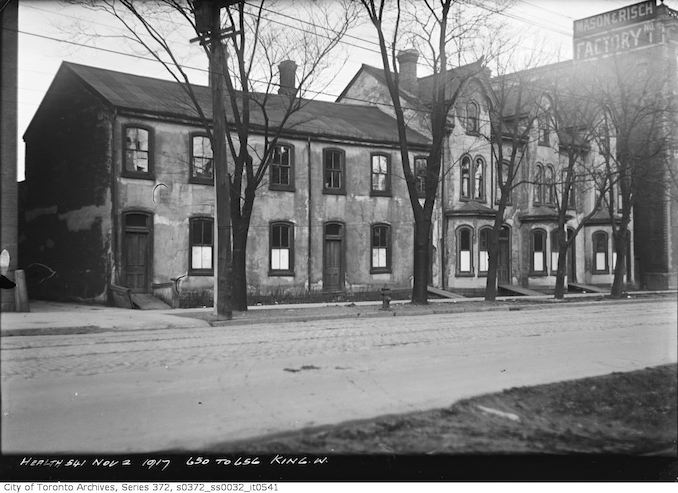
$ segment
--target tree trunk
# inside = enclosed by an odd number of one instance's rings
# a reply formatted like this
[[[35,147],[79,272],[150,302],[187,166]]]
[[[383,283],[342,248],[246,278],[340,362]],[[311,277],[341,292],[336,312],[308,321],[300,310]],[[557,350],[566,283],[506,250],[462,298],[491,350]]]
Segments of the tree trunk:
[[[622,223],[614,236],[616,255],[616,264],[614,270],[614,277],[611,292],[611,297],[616,298],[621,298],[624,290],[624,277],[626,269],[627,242],[628,228],[628,221],[622,219]]]
[[[428,304],[428,294],[427,290],[430,266],[429,249],[429,241],[431,229],[431,218],[415,221],[414,250],[414,257],[412,303],[419,304]]]
[[[242,218],[237,222],[234,221],[233,236],[232,274],[231,293],[231,302],[233,310],[240,311],[247,311],[247,282],[246,263],[247,259],[246,250],[249,227],[249,218]]]
[[[485,301],[495,301],[497,294],[497,279],[498,257],[499,246],[498,243],[498,232],[495,224],[490,235],[488,250],[488,268],[485,292]]]
[[[565,291],[565,281],[567,266],[567,253],[569,248],[569,244],[561,239],[559,243],[559,252],[557,266],[556,280],[554,298],[557,299],[563,299]]]

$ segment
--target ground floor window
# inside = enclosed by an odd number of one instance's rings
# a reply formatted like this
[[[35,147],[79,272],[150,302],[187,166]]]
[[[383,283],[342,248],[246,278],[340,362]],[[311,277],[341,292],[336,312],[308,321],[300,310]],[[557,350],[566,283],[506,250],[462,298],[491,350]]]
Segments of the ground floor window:
[[[213,275],[213,218],[192,218],[190,221],[190,270],[192,274]]]
[[[486,227],[480,230],[479,235],[479,273],[487,273],[489,265],[489,246],[490,236],[492,232],[491,228]]]
[[[556,275],[558,269],[559,249],[560,248],[559,241],[559,229],[555,229],[551,231],[550,241],[551,251],[551,274]]]
[[[460,227],[457,232],[457,271],[461,274],[471,274],[473,271],[472,256],[472,229],[469,227]]]
[[[293,275],[294,265],[293,267],[294,253],[294,228],[292,223],[286,222],[277,222],[270,225],[270,275]]]
[[[371,273],[390,272],[391,270],[390,259],[390,226],[385,224],[372,225],[371,232]]]
[[[539,229],[534,229],[531,234],[532,271],[533,273],[542,274],[546,272],[546,231]]]
[[[596,231],[592,237],[593,249],[594,273],[609,273],[608,262],[608,236],[606,232],[602,231]]]

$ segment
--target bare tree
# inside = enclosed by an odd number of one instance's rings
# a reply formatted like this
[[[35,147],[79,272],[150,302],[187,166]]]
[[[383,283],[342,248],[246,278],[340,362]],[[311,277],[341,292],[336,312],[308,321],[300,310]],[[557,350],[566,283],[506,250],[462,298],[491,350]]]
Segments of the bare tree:
[[[507,210],[513,202],[514,190],[526,181],[521,178],[527,147],[533,132],[533,124],[537,114],[538,104],[534,92],[527,83],[524,71],[506,75],[501,75],[485,86],[487,99],[489,119],[489,132],[482,135],[490,145],[495,168],[497,200],[497,209],[489,239],[488,250],[488,270],[486,282],[485,301],[495,301],[497,293],[497,279],[499,259],[499,236],[504,223]]]
[[[469,79],[482,72],[482,60],[461,71],[449,71],[449,52],[453,47],[452,40],[459,34],[450,10],[457,0],[441,0],[437,6],[427,0],[425,4],[427,15],[424,22],[429,27],[425,39],[430,52],[428,59],[433,75],[430,93],[419,95],[422,102],[421,108],[430,123],[431,145],[425,168],[423,204],[420,200],[416,177],[410,160],[406,117],[401,99],[402,79],[397,62],[399,40],[406,30],[403,26],[406,9],[398,0],[393,10],[386,0],[361,0],[362,5],[376,31],[378,39],[386,84],[392,102],[397,125],[403,171],[407,186],[414,219],[413,279],[412,303],[427,303],[427,286],[431,261],[429,248],[433,213],[441,172],[444,144],[447,138],[450,125],[449,115]],[[388,15],[394,11],[393,19]]]
[[[600,210],[605,198],[613,183],[606,160],[597,144],[597,136],[607,135],[609,144],[609,127],[605,117],[591,99],[577,90],[577,77],[573,77],[573,68],[569,66],[558,72],[555,83],[549,86],[548,91],[550,106],[540,109],[557,135],[560,158],[560,176],[545,184],[554,200],[557,217],[556,241],[557,245],[557,266],[554,299],[564,299],[568,253],[578,234]],[[574,217],[578,218],[574,225],[568,229],[568,224]],[[592,193],[595,200],[590,201]],[[571,217],[570,211],[576,215]]]
[[[668,163],[674,150],[673,133],[673,124],[676,114],[675,103],[671,95],[670,74],[667,66],[659,66],[661,62],[636,59],[632,57],[616,56],[597,63],[594,71],[590,63],[580,66],[580,79],[587,82],[586,86],[590,99],[596,102],[605,119],[604,130],[596,135],[596,140],[605,160],[607,178],[609,182],[605,199],[611,221],[616,259],[611,297],[621,297],[624,289],[630,231],[629,226],[635,204],[640,200],[649,200],[652,195],[656,195],[660,201],[668,201],[671,188],[668,183],[671,179]]]
[[[112,15],[125,27],[127,37],[164,66],[167,71],[184,90],[188,102],[196,112],[209,137],[214,150],[218,141],[226,140],[232,169],[227,168],[227,162],[215,163],[216,177],[223,176],[223,180],[217,180],[215,188],[218,203],[225,186],[230,188],[230,218],[232,229],[225,223],[223,215],[217,214],[217,237],[232,236],[232,262],[228,262],[230,241],[218,241],[217,283],[227,288],[216,289],[218,297],[231,297],[230,301],[215,300],[216,314],[227,316],[226,310],[233,309],[243,311],[247,309],[247,278],[246,269],[248,233],[257,191],[265,177],[280,136],[300,123],[290,120],[308,101],[303,98],[311,85],[319,80],[319,74],[330,65],[328,56],[335,48],[353,21],[356,11],[347,4],[327,9],[310,3],[303,15],[307,20],[303,29],[279,25],[268,18],[266,13],[274,4],[262,2],[214,2],[203,0],[203,4],[219,4],[221,30],[228,34],[223,43],[202,43],[206,56],[211,57],[210,48],[223,52],[217,57],[225,57],[222,74],[211,74],[212,84],[224,83],[227,97],[223,103],[226,128],[225,135],[215,135],[212,121],[198,99],[185,67],[177,53],[181,47],[171,43],[169,33],[177,29],[175,24],[168,31],[167,24],[181,23],[204,40],[204,34],[196,27],[196,12],[201,0],[157,0],[153,2],[129,0],[71,0]],[[282,87],[277,81],[279,64],[286,61],[301,69],[291,81],[291,87]]]

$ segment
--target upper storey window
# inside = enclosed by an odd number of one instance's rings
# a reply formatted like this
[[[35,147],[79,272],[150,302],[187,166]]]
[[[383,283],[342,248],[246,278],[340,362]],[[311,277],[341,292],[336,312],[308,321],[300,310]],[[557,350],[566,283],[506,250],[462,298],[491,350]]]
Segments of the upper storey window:
[[[474,101],[469,101],[466,106],[466,129],[467,133],[471,133],[475,134],[479,132],[479,108],[478,104]]]
[[[323,193],[341,194],[346,194],[345,181],[345,172],[344,155],[343,151],[335,149],[325,149],[323,153],[324,169],[324,182]]]
[[[151,132],[147,128],[132,126],[127,126],[123,128],[124,136],[124,174],[128,176],[145,177],[151,177],[153,169],[152,154],[152,137]]]
[[[294,191],[294,150],[292,146],[280,144],[274,148],[270,164],[270,172],[269,187],[271,190]]]
[[[427,159],[424,157],[417,157],[414,161],[415,175],[417,194],[420,199],[426,196],[426,188],[427,166]]]
[[[372,195],[390,195],[390,163],[389,156],[384,154],[373,154],[371,157],[371,189]]]
[[[213,184],[213,157],[211,144],[209,138],[204,135],[193,135],[191,138],[191,152],[190,161],[191,165],[190,174],[190,181],[197,183]]]

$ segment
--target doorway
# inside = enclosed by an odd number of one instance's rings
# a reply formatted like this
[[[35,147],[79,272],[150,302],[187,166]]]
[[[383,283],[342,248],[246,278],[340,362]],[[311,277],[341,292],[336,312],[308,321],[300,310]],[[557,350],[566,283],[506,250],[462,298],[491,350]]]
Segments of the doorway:
[[[152,223],[150,214],[139,212],[129,212],[124,215],[123,219],[124,229],[122,250],[123,258],[122,272],[123,276],[123,284],[135,293],[148,293],[150,288],[150,268],[152,264]]]
[[[498,249],[497,272],[497,282],[500,284],[511,284],[510,255],[510,230],[508,226],[502,226],[498,238]]]
[[[344,236],[344,227],[342,223],[334,222],[330,223],[326,223],[324,229],[324,247],[323,270],[323,282],[324,290],[332,292],[343,291],[344,287],[344,272],[345,272],[343,260]]]

